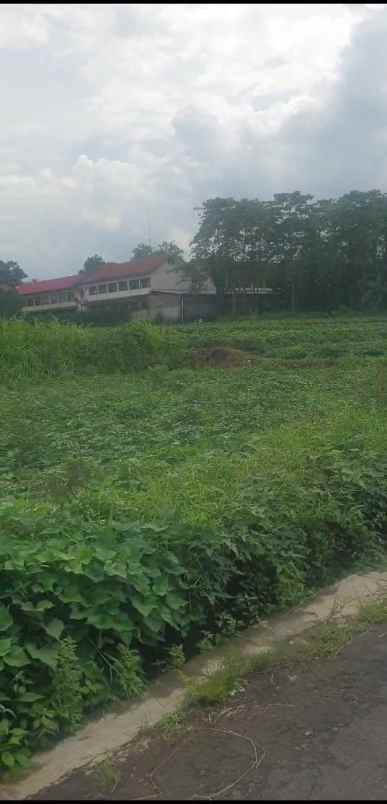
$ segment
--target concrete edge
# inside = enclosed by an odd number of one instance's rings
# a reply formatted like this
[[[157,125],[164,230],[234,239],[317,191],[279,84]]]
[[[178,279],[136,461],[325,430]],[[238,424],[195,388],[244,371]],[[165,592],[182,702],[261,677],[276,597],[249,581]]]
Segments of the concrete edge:
[[[0,786],[0,800],[22,800],[61,780],[71,772],[84,766],[96,764],[112,753],[121,749],[137,736],[141,729],[156,725],[163,715],[174,713],[185,697],[185,690],[175,671],[169,672],[153,683],[141,700],[133,703],[120,712],[111,712],[97,720],[90,722],[75,735],[60,742],[51,750],[35,755],[33,768],[26,777],[14,783]],[[387,595],[387,572],[374,572],[363,575],[352,575],[318,594],[310,604],[293,610],[287,614],[274,617],[249,628],[240,636],[229,640],[226,645],[212,651],[205,656],[197,656],[185,665],[184,672],[188,675],[198,678],[215,670],[232,649],[244,656],[251,656],[270,649],[275,643],[298,635],[314,625],[355,615],[364,602]]]

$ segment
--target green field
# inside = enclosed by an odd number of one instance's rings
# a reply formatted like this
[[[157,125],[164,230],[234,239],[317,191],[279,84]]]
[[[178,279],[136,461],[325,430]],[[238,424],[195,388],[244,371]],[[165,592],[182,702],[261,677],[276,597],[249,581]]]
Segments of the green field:
[[[305,316],[195,325],[175,329],[140,326],[87,331],[72,327],[5,323],[0,331],[0,582],[0,768],[25,764],[29,750],[76,727],[84,716],[111,701],[138,693],[156,662],[168,661],[171,647],[182,644],[186,654],[198,649],[201,640],[214,641],[217,633],[229,633],[267,613],[300,602],[310,591],[353,567],[384,560],[387,501],[387,319],[359,317],[332,319]],[[251,364],[240,368],[192,368],[192,351],[218,345],[251,352]]]

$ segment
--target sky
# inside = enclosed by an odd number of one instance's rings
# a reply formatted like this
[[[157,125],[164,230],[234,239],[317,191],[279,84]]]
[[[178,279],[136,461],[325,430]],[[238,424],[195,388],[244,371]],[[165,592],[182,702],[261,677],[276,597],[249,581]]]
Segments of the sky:
[[[137,242],[174,240],[189,253],[189,244],[197,226],[197,206],[214,196],[269,198],[276,192],[299,190],[317,197],[333,197],[354,189],[387,189],[387,4],[186,4],[2,4],[0,9],[0,260],[16,259],[31,279],[78,273],[88,255],[96,253],[111,261],[126,261]]]

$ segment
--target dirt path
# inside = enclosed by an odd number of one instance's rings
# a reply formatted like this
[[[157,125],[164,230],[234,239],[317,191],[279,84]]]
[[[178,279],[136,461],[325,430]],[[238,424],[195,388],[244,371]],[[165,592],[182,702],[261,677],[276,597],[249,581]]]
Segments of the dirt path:
[[[371,627],[366,633],[357,634],[336,658],[320,659],[303,668],[280,668],[251,676],[242,691],[233,696],[222,709],[198,710],[180,730],[169,735],[156,733],[130,746],[101,768],[75,772],[61,783],[41,792],[34,800],[148,800],[261,800],[387,800],[387,624]]]

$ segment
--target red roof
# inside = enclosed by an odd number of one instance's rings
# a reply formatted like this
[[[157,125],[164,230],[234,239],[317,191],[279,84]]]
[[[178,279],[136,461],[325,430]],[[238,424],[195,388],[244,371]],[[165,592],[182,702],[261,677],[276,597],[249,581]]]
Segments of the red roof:
[[[22,295],[26,295],[60,291],[72,288],[79,283],[80,278],[78,274],[70,276],[55,279],[51,279],[20,284],[17,288],[18,293]]]
[[[79,278],[81,284],[96,284],[103,281],[107,281],[134,276],[138,276],[151,273],[167,261],[167,256],[145,258],[123,263],[107,263],[99,269],[89,274],[84,274]]]
[[[138,260],[134,260],[123,263],[106,263],[99,269],[91,273],[78,274],[61,278],[37,281],[21,284],[17,286],[17,291],[22,295],[26,295],[62,291],[79,285],[92,284],[96,284],[100,282],[118,279],[131,276],[138,276],[151,273],[167,261],[167,256],[156,256]]]

